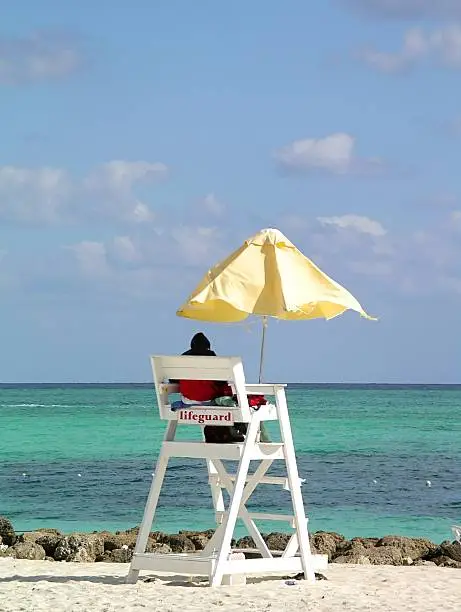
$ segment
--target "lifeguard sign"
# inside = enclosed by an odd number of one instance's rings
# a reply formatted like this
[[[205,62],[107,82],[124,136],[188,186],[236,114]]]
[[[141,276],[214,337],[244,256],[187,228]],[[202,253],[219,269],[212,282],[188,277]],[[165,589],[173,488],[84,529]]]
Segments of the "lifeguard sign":
[[[184,408],[179,409],[177,419],[178,423],[186,423],[184,424],[196,423],[200,425],[233,425],[234,421],[232,410],[206,409],[206,410],[194,408],[194,406],[190,407],[185,406]]]
[[[230,582],[235,575],[282,574],[289,572],[303,572],[306,580],[315,581],[315,569],[326,568],[327,555],[311,555],[307,525],[302,496],[285,394],[285,385],[279,384],[246,385],[241,359],[234,357],[154,356],[151,358],[160,418],[169,422],[154,473],[128,576],[127,582],[136,583],[140,570],[171,572],[188,576],[208,576],[211,587]],[[145,552],[168,462],[170,457],[201,458],[206,460],[217,526],[216,530],[203,551],[178,554],[153,554]],[[226,380],[236,394],[238,405],[234,408],[199,406],[185,406],[173,411],[170,396],[178,391],[178,386],[164,382],[165,380]],[[229,425],[235,422],[243,422],[249,424],[243,443],[215,444],[202,441],[175,441],[178,423],[203,427],[208,424]],[[291,492],[292,514],[277,514],[247,511],[246,503],[259,484],[279,485]],[[256,524],[255,520],[286,521],[294,530],[281,556],[275,556],[268,548]],[[241,555],[232,555],[231,544],[237,518],[243,521],[260,554],[260,558],[243,559]],[[279,421],[281,442],[261,443],[258,437],[261,421]],[[260,394],[275,397],[275,405],[269,404],[250,410],[247,394]],[[265,475],[275,459],[285,461],[287,475],[280,477]],[[224,467],[223,460],[234,460],[239,463],[235,474],[229,474]],[[252,460],[261,462],[253,473],[248,472]],[[224,503],[223,489],[228,492],[230,499],[227,509]]]

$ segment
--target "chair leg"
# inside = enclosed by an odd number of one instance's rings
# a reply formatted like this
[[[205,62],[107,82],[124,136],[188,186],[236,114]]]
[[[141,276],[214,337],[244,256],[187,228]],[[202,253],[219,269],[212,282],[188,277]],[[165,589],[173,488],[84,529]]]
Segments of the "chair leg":
[[[140,526],[134,551],[134,554],[144,553],[145,551],[149,535],[152,525],[168,463],[169,457],[163,454],[163,446],[162,446],[153,477],[147,501],[145,506],[143,518]],[[177,421],[170,421],[164,437],[164,441],[170,441],[174,440],[177,427]],[[132,584],[136,583],[139,575],[139,570],[133,569],[132,562],[126,579],[126,583]]]
[[[217,586],[221,584],[224,575],[223,564],[227,561],[230,551],[232,537],[242,501],[242,498],[251,459],[251,452],[255,444],[257,432],[261,421],[254,415],[250,423],[244,445],[243,452],[239,464],[233,492],[229,505],[229,510],[227,514],[222,540],[211,582],[211,586]]]
[[[158,462],[155,473],[153,476],[151,486],[146,504],[142,521],[139,531],[134,551],[134,554],[139,553],[144,553],[145,551],[157,505],[168,462],[168,457],[161,457]],[[126,580],[127,583],[132,584],[136,583],[139,575],[139,570],[135,570],[130,567]]]
[[[295,520],[297,538],[299,545],[300,555],[305,579],[310,582],[315,582],[315,572],[313,568],[311,551],[302,495],[291,429],[285,395],[283,389],[276,392],[276,402],[281,434],[284,450],[288,478]]]

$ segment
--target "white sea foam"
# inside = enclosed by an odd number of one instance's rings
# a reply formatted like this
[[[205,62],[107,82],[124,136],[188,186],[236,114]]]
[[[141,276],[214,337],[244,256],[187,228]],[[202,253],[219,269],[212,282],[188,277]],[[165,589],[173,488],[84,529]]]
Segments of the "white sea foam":
[[[0,408],[15,408],[28,407],[33,408],[37,407],[42,408],[68,408],[72,407],[71,405],[59,404],[46,404],[26,403],[20,403],[16,404],[0,404]]]

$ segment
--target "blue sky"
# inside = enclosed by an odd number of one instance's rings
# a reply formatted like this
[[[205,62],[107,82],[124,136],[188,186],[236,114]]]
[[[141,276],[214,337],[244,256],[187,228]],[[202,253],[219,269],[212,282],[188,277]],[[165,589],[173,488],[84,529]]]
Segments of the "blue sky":
[[[461,382],[461,193],[458,175],[461,146],[461,7],[455,0],[359,0],[192,2],[186,0],[70,3],[44,0],[26,7],[6,2],[0,26],[0,89],[3,117],[0,144],[0,381],[149,381],[148,354],[183,352],[195,330],[208,332],[219,354],[241,354],[246,361],[249,378],[256,376],[260,331],[257,323],[237,326],[198,325],[175,317],[175,311],[211,266],[262,227],[277,226],[307,255],[353,293],[378,322],[369,322],[351,313],[329,322],[270,323],[266,378],[279,381],[420,382]]]

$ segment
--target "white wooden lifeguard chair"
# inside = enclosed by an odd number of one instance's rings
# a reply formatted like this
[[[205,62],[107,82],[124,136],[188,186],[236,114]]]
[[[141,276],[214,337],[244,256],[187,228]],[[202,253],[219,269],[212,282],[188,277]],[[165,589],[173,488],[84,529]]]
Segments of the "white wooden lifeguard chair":
[[[234,357],[152,356],[151,359],[160,417],[168,423],[155,470],[127,579],[127,583],[136,583],[140,570],[160,571],[187,576],[207,576],[211,585],[232,584],[237,576],[296,573],[302,572],[308,581],[315,581],[315,569],[324,569],[327,565],[327,555],[311,555],[308,531],[301,490],[285,393],[285,384],[246,384],[241,359]],[[202,552],[161,554],[145,552],[168,462],[171,457],[206,459],[217,526],[215,533]],[[226,380],[234,390],[238,403],[237,407],[188,406],[172,411],[170,394],[178,393],[178,385],[168,383],[169,380]],[[175,435],[178,425],[231,425],[235,422],[247,423],[248,427],[244,443],[216,444],[203,441],[175,441]],[[249,512],[245,504],[259,484],[279,485],[290,491],[293,511],[288,515]],[[294,530],[284,551],[277,556],[270,551],[255,523],[258,520],[287,521]],[[241,554],[233,554],[230,547],[237,518],[242,519],[262,558],[246,558]],[[259,443],[260,422],[279,421],[281,442]],[[255,409],[249,407],[247,394],[261,394],[275,398],[275,405],[269,404]],[[275,460],[285,460],[287,475],[283,477],[265,476],[266,472]],[[228,474],[222,460],[238,460],[238,467],[235,474]],[[249,472],[250,461],[259,461],[260,465],[253,473]],[[223,490],[229,492],[229,505],[225,508]]]

